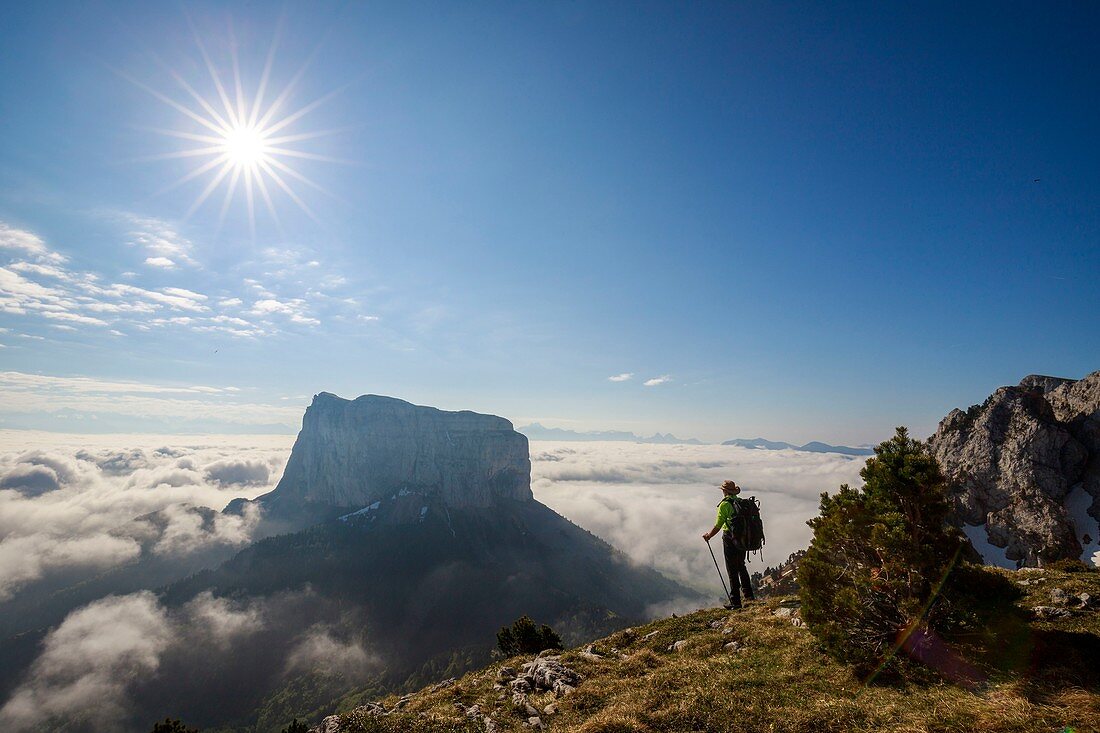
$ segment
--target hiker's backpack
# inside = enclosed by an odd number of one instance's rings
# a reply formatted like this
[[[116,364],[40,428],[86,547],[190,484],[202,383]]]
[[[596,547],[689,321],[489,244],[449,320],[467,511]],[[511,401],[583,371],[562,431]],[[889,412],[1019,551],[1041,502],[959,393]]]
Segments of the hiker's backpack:
[[[758,500],[754,497],[746,498],[728,497],[722,500],[731,502],[735,511],[729,519],[730,532],[736,543],[748,553],[761,551],[765,541]]]
[[[765,539],[758,501],[754,496],[747,499],[737,498],[740,513],[743,517],[742,539],[744,548],[749,552],[760,551],[765,543]]]

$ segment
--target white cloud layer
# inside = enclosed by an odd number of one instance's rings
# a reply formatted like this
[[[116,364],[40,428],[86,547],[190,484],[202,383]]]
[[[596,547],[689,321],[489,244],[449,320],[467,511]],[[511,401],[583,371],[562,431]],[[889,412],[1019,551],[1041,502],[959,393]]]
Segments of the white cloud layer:
[[[672,381],[672,377],[669,375],[663,375],[646,380],[643,384],[643,386],[648,387],[658,386]]]
[[[858,473],[865,461],[835,454],[757,450],[721,445],[656,445],[621,442],[595,442],[591,443],[532,441],[532,488],[537,499],[614,545],[640,564],[650,565],[674,579],[700,590],[722,592],[702,533],[712,528],[721,494],[717,487],[723,480],[733,478],[743,487],[743,496],[755,495],[760,501],[767,540],[762,559],[750,562],[750,573],[784,561],[791,553],[808,545],[812,532],[804,522],[817,514],[821,491],[834,492],[842,483],[859,484]],[[721,564],[720,544],[714,545]]]
[[[289,436],[205,436],[189,441],[178,436],[74,436],[18,431],[0,431],[0,602],[11,597],[27,584],[59,573],[92,572],[136,560],[144,543],[156,554],[181,556],[214,545],[238,547],[249,542],[258,519],[255,515],[233,516],[218,514],[207,520],[189,507],[207,507],[219,511],[235,497],[250,498],[270,490],[280,478],[293,438]],[[150,521],[132,522],[135,518],[158,512]]]

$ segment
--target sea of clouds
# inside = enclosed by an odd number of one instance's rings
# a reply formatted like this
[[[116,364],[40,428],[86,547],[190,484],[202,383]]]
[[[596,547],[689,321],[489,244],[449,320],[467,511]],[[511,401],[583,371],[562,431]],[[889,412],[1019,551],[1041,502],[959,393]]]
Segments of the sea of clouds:
[[[265,436],[79,436],[23,431],[0,431],[0,602],[8,600],[29,583],[78,570],[90,574],[137,559],[145,534],[155,542],[154,553],[181,556],[214,545],[242,546],[250,541],[257,517],[218,515],[208,527],[188,507],[208,507],[219,511],[235,497],[253,498],[272,489],[280,477],[294,437],[281,435]],[[158,525],[131,521],[158,511]]]
[[[77,436],[0,430],[0,606],[37,584],[66,582],[135,561],[144,550],[179,558],[212,545],[240,547],[251,541],[256,517],[217,515],[210,524],[188,508],[200,505],[218,510],[237,497],[253,498],[272,489],[281,475],[293,441],[293,436]],[[630,558],[717,598],[721,592],[702,533],[712,527],[721,481],[732,477],[761,501],[767,539],[763,560],[749,570],[777,564],[809,542],[806,520],[816,514],[820,493],[857,480],[864,460],[833,454],[753,450],[739,447],[533,441],[531,447],[534,497],[626,553]],[[142,686],[151,677],[188,679],[197,653],[205,660],[224,658],[228,667],[246,645],[270,653],[279,637],[290,651],[266,666],[287,675],[322,666],[351,678],[364,678],[379,662],[360,640],[341,636],[323,623],[302,627],[299,619],[315,618],[317,600],[298,594],[260,601],[232,602],[202,594],[181,608],[166,608],[152,593],[146,591],[101,599],[73,611],[44,638],[36,660],[0,708],[0,722],[14,731],[29,727],[46,715],[66,717],[76,711],[97,730],[110,730],[126,719],[126,710],[147,708],[150,691]],[[135,518],[158,512],[144,536]]]
[[[713,560],[701,535],[713,526],[721,493],[717,487],[726,479],[734,479],[742,488],[742,496],[754,496],[759,500],[767,540],[760,559],[754,555],[749,565],[750,573],[784,562],[790,554],[808,545],[812,532],[805,522],[817,514],[821,491],[835,492],[842,483],[857,485],[864,458],[790,450],[772,451],[717,445],[657,445],[622,442],[593,443],[532,441],[532,488],[537,499],[617,547],[638,563],[653,566],[666,575],[696,589],[722,595]],[[721,565],[721,543],[718,537],[711,543]]]

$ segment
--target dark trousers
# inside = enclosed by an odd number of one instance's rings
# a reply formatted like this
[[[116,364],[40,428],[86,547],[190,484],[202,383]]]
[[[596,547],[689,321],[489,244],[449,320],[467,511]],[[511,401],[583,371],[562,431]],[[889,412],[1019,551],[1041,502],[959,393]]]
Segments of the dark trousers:
[[[740,603],[741,593],[748,599],[754,598],[750,577],[746,565],[747,552],[736,543],[729,531],[722,533],[724,557],[730,584],[730,590],[731,600],[735,605]]]

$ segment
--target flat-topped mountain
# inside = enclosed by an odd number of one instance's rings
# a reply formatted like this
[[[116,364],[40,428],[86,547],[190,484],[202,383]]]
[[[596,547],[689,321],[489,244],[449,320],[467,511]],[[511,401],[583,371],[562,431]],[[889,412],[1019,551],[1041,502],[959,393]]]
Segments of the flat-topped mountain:
[[[279,485],[260,501],[314,502],[342,507],[365,506],[403,490],[429,494],[450,507],[486,507],[496,499],[532,500],[528,441],[504,418],[467,411],[449,412],[388,397],[367,394],[350,401],[323,391],[314,397],[304,416],[303,425]]]
[[[955,409],[943,419],[928,443],[952,484],[951,495],[958,522],[987,562],[1008,566],[1039,565],[1063,558],[1077,558],[1100,565],[1100,370],[1078,380],[1038,375],[1026,376],[1019,385],[999,388],[983,403],[965,410]]]
[[[423,506],[455,508],[487,508],[499,500],[533,501],[530,485],[530,462],[527,438],[514,430],[510,421],[497,416],[466,411],[445,411],[386,396],[364,395],[350,401],[324,391],[316,395],[304,415],[303,424],[279,484],[272,491],[252,501],[234,500],[225,511],[239,514],[250,502],[263,508],[262,536],[292,531],[391,499],[406,499],[400,503],[415,512]]]

